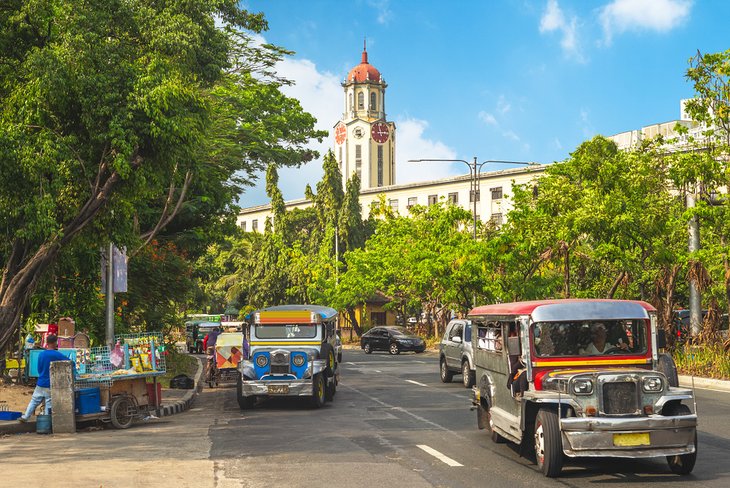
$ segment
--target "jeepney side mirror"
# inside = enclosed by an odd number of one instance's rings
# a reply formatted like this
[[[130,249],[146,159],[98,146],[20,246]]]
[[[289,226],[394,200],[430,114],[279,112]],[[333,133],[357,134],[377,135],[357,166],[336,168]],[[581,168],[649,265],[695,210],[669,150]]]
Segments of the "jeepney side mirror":
[[[517,336],[511,336],[507,338],[507,349],[508,355],[520,355],[521,353],[520,342],[520,338]]]
[[[665,330],[661,329],[660,328],[657,332],[656,338],[657,344],[657,348],[662,349],[666,348],[666,335]]]

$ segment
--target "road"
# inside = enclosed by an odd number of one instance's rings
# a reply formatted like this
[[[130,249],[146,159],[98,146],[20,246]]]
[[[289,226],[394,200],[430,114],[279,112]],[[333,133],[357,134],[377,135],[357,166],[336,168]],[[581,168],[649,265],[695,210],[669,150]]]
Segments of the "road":
[[[637,487],[672,483],[672,487],[726,487],[730,482],[730,475],[724,462],[730,455],[730,393],[698,389],[698,409],[700,414],[699,457],[693,474],[682,478],[670,473],[664,460],[581,460],[568,462],[560,479],[546,479],[513,444],[494,444],[484,432],[476,429],[476,414],[469,410],[469,392],[458,382],[444,384],[439,381],[436,353],[391,355],[379,352],[368,356],[357,350],[346,350],[341,383],[334,402],[318,410],[310,408],[305,398],[294,402],[281,399],[265,402],[246,412],[239,411],[232,388],[205,389],[190,412],[138,425],[126,431],[102,430],[63,436],[22,435],[0,439],[0,457],[3,461],[3,486],[90,486],[121,487],[140,486],[267,487],[278,485],[293,487],[317,486],[374,488],[380,486],[416,487],[547,486],[579,487],[600,484]],[[53,459],[54,468],[48,469],[49,459]]]

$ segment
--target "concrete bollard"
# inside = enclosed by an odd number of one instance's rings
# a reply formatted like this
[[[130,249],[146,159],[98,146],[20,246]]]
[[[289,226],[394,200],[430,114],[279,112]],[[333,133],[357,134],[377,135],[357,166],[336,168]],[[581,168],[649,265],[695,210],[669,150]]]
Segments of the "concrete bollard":
[[[76,429],[75,420],[75,402],[74,383],[72,363],[69,361],[55,361],[50,364],[50,376],[52,407],[52,428],[54,434],[61,433],[75,433]]]

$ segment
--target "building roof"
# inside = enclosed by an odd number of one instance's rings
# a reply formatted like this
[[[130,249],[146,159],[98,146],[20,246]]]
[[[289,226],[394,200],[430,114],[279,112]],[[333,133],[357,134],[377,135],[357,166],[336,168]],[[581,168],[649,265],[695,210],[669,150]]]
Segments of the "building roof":
[[[382,80],[380,72],[375,67],[368,63],[368,58],[366,48],[365,46],[362,53],[361,63],[350,70],[346,78],[346,82],[355,82],[360,83],[368,81],[377,82],[381,82]]]

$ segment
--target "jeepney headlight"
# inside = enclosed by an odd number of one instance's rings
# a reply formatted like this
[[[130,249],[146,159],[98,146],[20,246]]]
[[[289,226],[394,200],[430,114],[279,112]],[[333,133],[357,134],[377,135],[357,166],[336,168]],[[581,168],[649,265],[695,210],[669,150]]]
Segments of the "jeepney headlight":
[[[268,363],[268,359],[266,355],[262,354],[261,354],[256,357],[256,364],[260,367],[265,367]]]
[[[661,378],[657,376],[649,376],[643,378],[642,383],[642,387],[645,392],[659,392],[663,390],[663,382]]]
[[[297,367],[301,367],[305,362],[305,355],[301,354],[297,354],[293,356],[292,360],[293,364]]]
[[[572,388],[573,392],[577,395],[589,395],[593,393],[593,381],[590,379],[581,378],[573,380]]]

